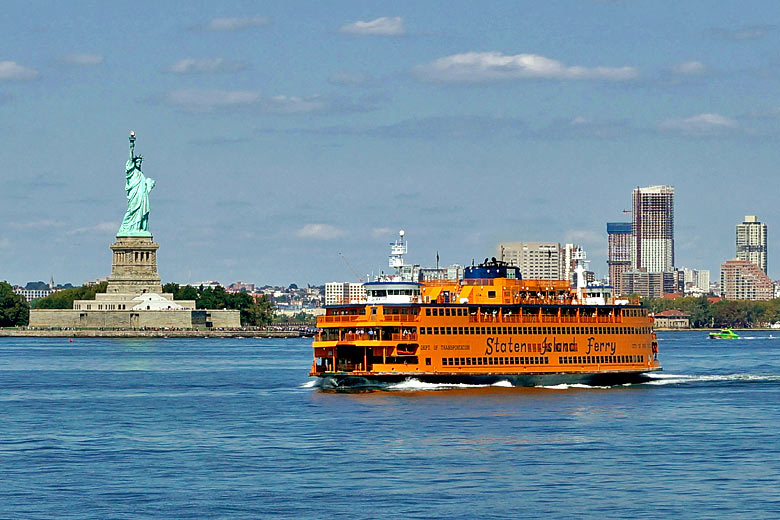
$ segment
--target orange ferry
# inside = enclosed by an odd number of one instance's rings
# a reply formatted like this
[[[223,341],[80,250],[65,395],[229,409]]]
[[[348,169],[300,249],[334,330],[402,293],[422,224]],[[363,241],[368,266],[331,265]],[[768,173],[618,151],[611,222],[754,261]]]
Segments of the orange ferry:
[[[310,375],[318,377],[321,388],[375,387],[412,378],[424,382],[482,384],[492,384],[505,381],[515,386],[531,386],[582,383],[592,385],[610,385],[640,382],[647,379],[646,373],[662,370],[657,358],[657,341],[647,309],[631,304],[618,304],[613,300],[594,303],[587,296],[582,282],[573,290],[568,281],[548,280],[523,280],[519,268],[494,260],[466,268],[462,279],[420,283],[392,280],[365,283],[366,301],[326,306],[326,315],[317,318],[319,331],[313,342],[314,359]]]

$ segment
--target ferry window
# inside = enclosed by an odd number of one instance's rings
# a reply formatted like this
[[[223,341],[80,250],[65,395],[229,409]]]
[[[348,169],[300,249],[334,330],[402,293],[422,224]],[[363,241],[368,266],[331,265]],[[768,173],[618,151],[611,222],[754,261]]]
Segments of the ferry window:
[[[496,292],[494,291],[488,291],[488,298],[495,298],[496,296]]]
[[[459,366],[460,362],[459,364],[459,358],[454,358],[454,364],[455,366]]]
[[[426,358],[426,365],[429,366],[431,365],[431,358]]]
[[[427,334],[433,334],[433,332],[432,327],[427,327]]]
[[[465,365],[465,358],[460,358],[460,362],[462,366]]]
[[[442,364],[443,366],[447,366],[448,364],[448,362],[447,358],[442,358]]]
[[[439,333],[439,327],[433,327],[433,333],[434,335],[438,335]]]
[[[467,365],[471,365],[472,358],[465,358],[466,364]]]
[[[458,333],[459,335],[463,335],[464,334],[464,330],[463,327],[458,327],[457,330],[458,328]]]
[[[452,333],[452,328],[450,327],[446,327],[446,333],[447,335],[451,335]]]

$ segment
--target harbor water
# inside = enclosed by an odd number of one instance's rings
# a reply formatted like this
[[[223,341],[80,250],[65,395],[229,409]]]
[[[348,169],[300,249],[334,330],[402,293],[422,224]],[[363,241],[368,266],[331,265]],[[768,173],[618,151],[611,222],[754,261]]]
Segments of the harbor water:
[[[0,519],[158,518],[721,518],[768,519],[780,516],[780,332],[743,332],[739,340],[709,340],[706,332],[658,333],[663,372],[646,384],[608,388],[561,386],[542,388],[425,386],[412,380],[370,393],[333,393],[316,389],[307,375],[312,360],[308,339],[132,339],[0,338]]]

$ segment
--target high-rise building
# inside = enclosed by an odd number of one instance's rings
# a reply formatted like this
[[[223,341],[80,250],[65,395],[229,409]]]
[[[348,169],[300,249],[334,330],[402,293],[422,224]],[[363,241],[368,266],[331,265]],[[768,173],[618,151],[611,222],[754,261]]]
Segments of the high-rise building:
[[[560,250],[560,256],[561,264],[560,271],[561,279],[569,281],[571,283],[576,283],[574,276],[577,263],[576,257],[580,254],[584,256],[584,251],[579,245],[568,243]]]
[[[736,253],[738,259],[749,261],[759,266],[764,273],[767,274],[767,225],[759,222],[756,216],[745,216],[744,222],[736,226]]]
[[[649,272],[665,272],[674,270],[674,187],[665,185],[637,188],[633,191],[633,241],[631,253],[631,264],[634,269],[645,269]]]
[[[628,294],[621,288],[621,273],[631,270],[631,256],[633,240],[632,223],[628,222],[614,222],[612,223],[607,223],[608,245],[608,257],[607,261],[609,270],[609,280],[614,288],[615,294]]]
[[[658,272],[650,272],[644,270],[629,270],[621,273],[620,286],[624,295],[635,293],[643,297],[654,298],[659,298],[666,294],[677,293],[677,278],[676,273],[672,271]]]
[[[774,289],[772,281],[761,269],[757,264],[746,260],[735,259],[728,261],[721,265],[721,296],[728,300],[769,300],[773,298]]]
[[[710,290],[710,270],[701,270],[686,268],[682,269],[684,276],[684,294],[707,294]]]
[[[330,282],[325,284],[325,305],[333,305],[345,303],[357,303],[366,301],[367,295],[364,287],[362,283],[338,282]]]
[[[562,280],[560,244],[551,242],[511,242],[509,243],[501,243],[498,247],[499,259],[519,268],[524,279]]]

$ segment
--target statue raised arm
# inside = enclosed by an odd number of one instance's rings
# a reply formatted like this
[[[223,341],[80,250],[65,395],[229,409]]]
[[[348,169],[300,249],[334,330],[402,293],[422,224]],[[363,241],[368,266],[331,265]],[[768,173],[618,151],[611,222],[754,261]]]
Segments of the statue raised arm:
[[[126,166],[126,180],[127,210],[119,230],[116,236],[151,236],[148,226],[148,221],[150,208],[149,201],[149,193],[153,188],[155,184],[154,180],[145,177],[141,169],[143,157],[134,155],[135,139],[134,132],[130,132],[129,157]]]
[[[135,137],[135,135],[133,131],[132,131],[130,132],[129,143],[129,160],[133,161],[134,157]]]

